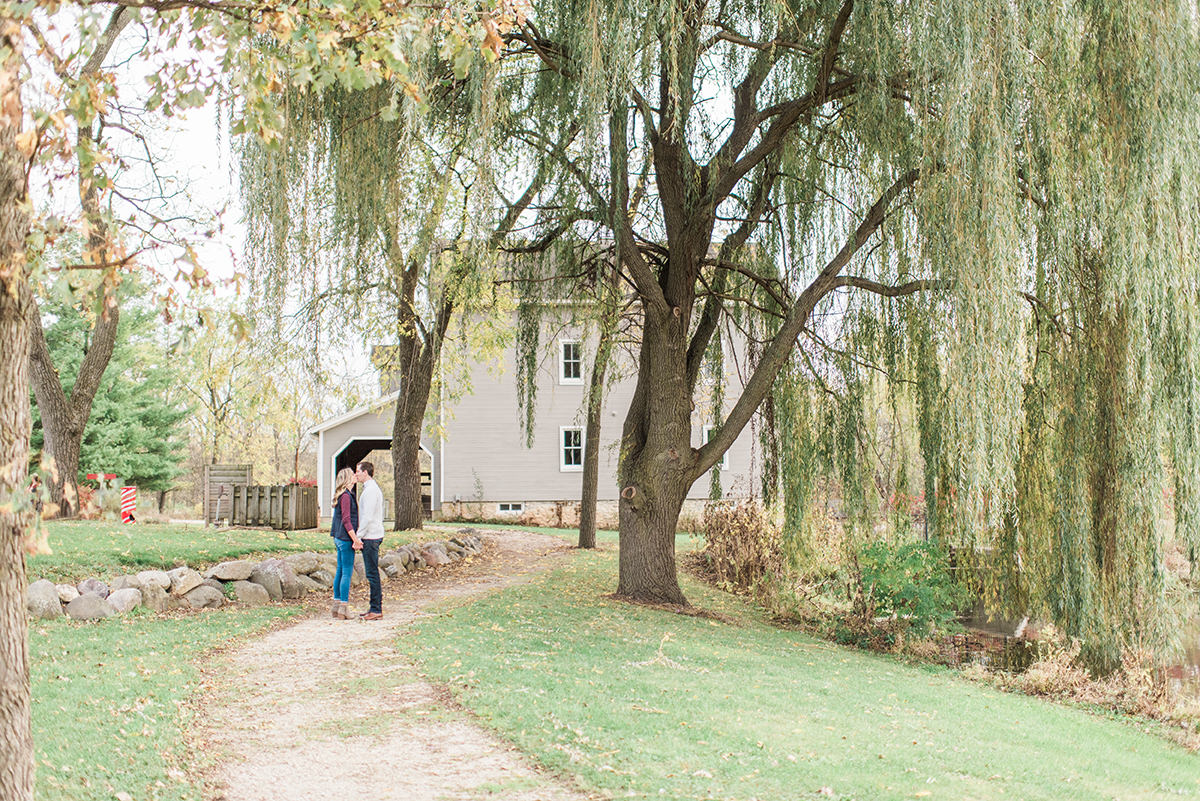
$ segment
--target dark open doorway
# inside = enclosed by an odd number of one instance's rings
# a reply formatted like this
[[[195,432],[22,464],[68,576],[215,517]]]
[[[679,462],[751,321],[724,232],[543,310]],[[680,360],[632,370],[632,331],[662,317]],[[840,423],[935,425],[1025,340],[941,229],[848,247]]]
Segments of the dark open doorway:
[[[364,439],[351,439],[334,458],[334,475],[345,467],[353,468],[361,461],[370,461],[375,467],[375,478],[383,494],[385,505],[385,519],[389,520],[393,519],[394,502],[394,484],[391,451],[391,440],[383,438]],[[426,519],[431,518],[432,464],[432,455],[422,447],[420,456],[422,495],[422,506]]]

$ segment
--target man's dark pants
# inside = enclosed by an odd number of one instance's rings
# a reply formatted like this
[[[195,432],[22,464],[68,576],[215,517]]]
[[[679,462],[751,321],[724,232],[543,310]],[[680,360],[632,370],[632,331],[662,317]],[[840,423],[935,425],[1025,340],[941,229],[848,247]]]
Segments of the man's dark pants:
[[[382,539],[362,539],[363,546],[362,550],[365,576],[369,585],[369,612],[382,613],[382,593],[378,561]]]

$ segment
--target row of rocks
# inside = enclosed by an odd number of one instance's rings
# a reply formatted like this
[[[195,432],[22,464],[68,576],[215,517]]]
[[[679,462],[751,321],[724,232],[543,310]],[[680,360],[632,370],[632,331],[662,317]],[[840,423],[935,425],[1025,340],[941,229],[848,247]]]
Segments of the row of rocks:
[[[43,579],[28,585],[25,599],[29,616],[36,619],[53,619],[66,615],[77,620],[95,620],[130,611],[140,606],[161,613],[177,609],[217,608],[231,602],[252,606],[274,601],[300,599],[309,593],[331,590],[336,572],[336,554],[305,552],[260,561],[232,560],[214,565],[202,573],[185,565],[168,571],[150,570],[119,576],[107,584],[96,578],[87,578],[75,585],[54,583]],[[405,545],[380,555],[380,570],[390,578],[421,569],[453,563],[482,550],[482,541],[468,528],[447,540]],[[362,556],[357,554],[352,575],[352,587],[366,582]]]

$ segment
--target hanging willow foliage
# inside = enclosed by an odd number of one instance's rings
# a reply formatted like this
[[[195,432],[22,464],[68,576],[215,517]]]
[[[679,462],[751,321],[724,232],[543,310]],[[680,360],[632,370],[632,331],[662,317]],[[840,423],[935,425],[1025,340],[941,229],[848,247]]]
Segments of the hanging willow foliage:
[[[880,505],[871,499],[873,415],[865,408],[881,399],[914,418],[919,459],[904,474],[921,473],[930,536],[991,557],[979,564],[990,596],[1002,606],[1048,617],[1083,639],[1094,665],[1110,665],[1121,646],[1164,644],[1163,501],[1173,538],[1195,547],[1200,541],[1200,345],[1197,286],[1199,24],[1190,0],[1093,0],[1050,4],[1020,0],[843,1],[543,0],[507,41],[506,60],[524,65],[500,78],[503,88],[528,102],[518,135],[579,192],[541,213],[543,232],[604,228],[621,244],[626,276],[650,310],[663,296],[685,324],[681,334],[648,326],[639,398],[665,398],[673,364],[712,313],[762,335],[760,367],[780,376],[770,393],[787,527],[802,549],[805,516],[820,477],[836,477],[852,525],[867,531]],[[635,405],[627,422],[622,479],[637,491],[622,524],[622,549],[662,526],[678,493],[646,444],[683,436],[675,400]],[[659,578],[624,580],[625,568],[674,563],[656,553],[622,559],[622,587],[647,598],[682,598]],[[651,198],[626,218],[629,166],[654,152]],[[570,123],[581,131],[571,147],[549,146],[542,134]],[[734,430],[696,455],[698,476]],[[800,342],[784,365],[773,358],[796,334]],[[730,390],[735,430],[748,421]],[[757,383],[751,409],[767,396]]]

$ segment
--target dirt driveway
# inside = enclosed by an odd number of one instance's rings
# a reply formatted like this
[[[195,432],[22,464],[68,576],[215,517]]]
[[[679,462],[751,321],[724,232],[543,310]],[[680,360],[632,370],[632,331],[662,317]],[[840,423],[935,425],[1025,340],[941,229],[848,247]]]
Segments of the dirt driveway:
[[[393,643],[431,605],[443,600],[476,596],[525,581],[563,561],[570,549],[562,539],[518,531],[479,532],[486,544],[483,556],[446,568],[409,575],[384,583],[384,620],[370,622],[332,620],[327,612],[266,634],[216,658],[205,671],[206,693],[196,702],[198,728],[192,731],[192,753],[207,755],[203,775],[207,798],[217,801],[325,801],[342,798],[448,801],[486,797],[500,801],[573,801],[587,797],[559,778],[540,772],[518,753],[476,723],[438,688],[422,680],[415,667],[396,652]]]

